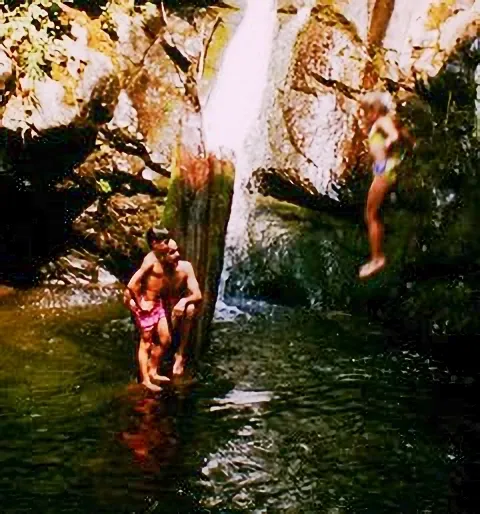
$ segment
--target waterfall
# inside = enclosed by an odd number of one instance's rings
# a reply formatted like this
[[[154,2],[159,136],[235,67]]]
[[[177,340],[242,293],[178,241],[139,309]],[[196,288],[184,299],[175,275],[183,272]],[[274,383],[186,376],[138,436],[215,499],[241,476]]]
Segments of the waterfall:
[[[274,32],[276,25],[276,0],[248,0],[243,17],[223,56],[219,71],[203,112],[204,138],[207,151],[219,155],[225,152],[234,154],[235,165],[242,151],[245,140],[260,111],[267,78]]]
[[[249,243],[249,228],[255,204],[255,195],[245,189],[254,170],[265,165],[269,153],[268,128],[269,115],[274,107],[278,88],[284,84],[297,35],[308,19],[315,1],[309,2],[279,28],[277,24],[276,2],[271,0],[249,0],[242,20],[224,55],[217,81],[210,96],[205,114],[205,126],[209,134],[206,138],[207,149],[216,150],[228,148],[235,153],[235,183],[231,214],[227,230],[224,263],[218,297],[217,310],[224,305],[223,300],[226,281],[232,268],[239,259],[245,256]],[[225,130],[219,121],[223,116],[229,122],[222,125],[229,127]]]
[[[235,164],[235,179],[233,204],[227,232],[226,247],[232,242],[232,234],[240,234],[241,230],[236,226],[238,220],[242,221],[242,216],[247,216],[247,211],[239,200],[242,196],[246,177],[250,175],[253,163],[247,154],[246,142],[257,125],[264,101],[265,90],[268,82],[270,59],[277,22],[277,0],[247,0],[243,17],[236,30],[223,55],[218,74],[203,111],[203,131],[206,150],[217,155],[227,155]],[[226,273],[222,273],[218,299],[222,302]],[[228,269],[230,261],[226,255]]]

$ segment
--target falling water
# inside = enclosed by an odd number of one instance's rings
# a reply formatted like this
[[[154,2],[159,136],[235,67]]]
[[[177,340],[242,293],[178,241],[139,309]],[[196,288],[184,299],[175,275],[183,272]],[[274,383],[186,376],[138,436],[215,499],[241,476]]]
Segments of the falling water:
[[[277,28],[276,2],[271,0],[261,2],[250,0],[243,19],[225,53],[215,88],[210,97],[205,118],[210,136],[207,145],[215,151],[224,146],[235,151],[235,182],[232,209],[227,231],[224,266],[218,298],[217,309],[224,305],[223,301],[225,285],[232,267],[243,256],[249,245],[249,228],[255,203],[255,195],[246,190],[253,170],[266,165],[270,153],[268,137],[268,123],[280,86],[285,82],[293,46],[299,32],[308,19],[314,2],[305,2],[305,6],[298,10],[297,14]],[[227,119],[228,131],[222,130],[220,118]]]
[[[268,82],[270,59],[277,22],[277,0],[247,0],[243,17],[224,53],[218,74],[203,112],[204,138],[207,151],[219,155],[232,157],[235,165],[235,176],[234,197],[227,235],[227,248],[232,239],[231,234],[241,232],[236,225],[237,221],[242,219],[245,209],[239,204],[238,197],[242,195],[245,179],[251,172],[253,164],[245,145],[250,134],[255,133],[264,102],[265,90]],[[222,278],[219,294],[220,302],[223,296],[223,286],[225,282]]]
[[[247,0],[244,16],[224,53],[219,72],[203,113],[205,141],[207,150],[217,154],[224,152],[233,152],[237,158],[241,154],[246,137],[259,114],[266,84],[274,31],[276,24],[276,0]]]

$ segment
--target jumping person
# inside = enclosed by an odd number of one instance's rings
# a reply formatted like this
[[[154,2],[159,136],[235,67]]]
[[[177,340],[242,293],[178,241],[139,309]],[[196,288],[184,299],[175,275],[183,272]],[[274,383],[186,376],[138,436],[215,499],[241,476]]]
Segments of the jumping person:
[[[368,139],[369,153],[373,160],[373,180],[368,193],[365,211],[365,220],[367,225],[371,254],[370,261],[361,267],[359,271],[359,278],[368,278],[379,271],[385,266],[386,260],[382,247],[384,228],[379,215],[379,211],[387,193],[391,190],[397,179],[397,169],[405,154],[405,147],[402,143],[407,142],[413,146],[413,139],[408,132],[394,117],[390,97],[387,93],[372,92],[365,95],[361,102],[361,106],[368,131]]]

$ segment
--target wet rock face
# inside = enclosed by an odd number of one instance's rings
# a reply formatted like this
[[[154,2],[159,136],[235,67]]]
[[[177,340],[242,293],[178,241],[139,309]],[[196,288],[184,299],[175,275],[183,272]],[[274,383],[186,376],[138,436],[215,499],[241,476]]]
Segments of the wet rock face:
[[[330,181],[341,174],[345,170],[344,158],[346,145],[350,140],[355,121],[356,103],[353,96],[361,89],[363,73],[368,56],[355,29],[344,16],[329,8],[313,9],[309,21],[297,39],[282,104],[285,132],[297,155],[293,155],[284,163],[286,167],[300,167],[304,168],[303,177],[308,178],[319,191],[324,191]]]
[[[346,176],[357,163],[359,153],[363,152],[361,142],[365,137],[360,133],[358,104],[361,94],[373,88],[389,88],[399,93],[412,91],[418,79],[428,80],[439,72],[452,52],[462,40],[475,37],[479,30],[480,4],[472,0],[369,1],[359,0],[311,3],[307,1],[297,0],[280,2],[280,28],[275,44],[278,48],[285,44],[284,27],[305,8],[314,5],[296,39],[284,78],[278,79],[272,112],[269,116],[269,136],[270,154],[266,157],[265,167],[278,170],[297,169],[300,180],[307,180],[321,193],[331,193],[330,186],[338,184],[339,178]],[[279,70],[283,56],[276,54],[271,67]]]
[[[103,256],[101,265],[120,276],[146,251],[144,234],[148,227],[161,221],[172,152],[184,119],[195,103],[197,92],[203,102],[217,73],[223,50],[242,16],[235,8],[243,8],[246,2],[237,0],[226,6],[190,11],[188,16],[167,9],[166,16],[154,6],[131,9],[125,1],[112,3],[109,28],[81,11],[68,10],[70,29],[64,45],[64,65],[53,66],[49,76],[29,84],[19,77],[15,58],[0,48],[0,194],[17,206],[13,211],[3,208],[2,220],[8,220],[0,236],[0,278],[22,275],[26,265],[31,276],[71,281],[70,273],[85,281],[87,274],[61,245],[72,238],[89,251],[80,258],[97,266],[92,255]],[[279,29],[273,48],[271,96],[265,103],[268,121],[265,162],[258,165],[268,170],[269,180],[290,189],[283,198],[300,204],[313,194],[331,193],[334,185],[352,169],[359,150],[358,97],[365,89],[388,83],[394,91],[411,88],[417,76],[435,76],[459,40],[478,32],[479,0],[398,0],[394,1],[352,0],[332,1],[284,0],[278,2]],[[48,263],[51,246],[63,264],[37,275],[37,271]],[[24,99],[30,90],[38,100],[32,106]],[[25,211],[24,204],[35,205],[35,211]],[[297,22],[295,31],[287,27]]]

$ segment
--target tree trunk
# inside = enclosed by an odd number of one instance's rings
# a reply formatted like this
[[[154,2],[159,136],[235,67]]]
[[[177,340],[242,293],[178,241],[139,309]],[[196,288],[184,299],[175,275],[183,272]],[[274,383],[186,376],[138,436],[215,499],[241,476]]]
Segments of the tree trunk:
[[[179,245],[184,258],[192,263],[196,275],[203,295],[203,299],[198,317],[192,331],[190,344],[196,360],[199,356],[203,343],[207,337],[214,313],[223,261],[226,231],[229,218],[233,194],[234,176],[234,166],[231,160],[213,154],[205,155],[201,131],[200,115],[194,112],[186,121],[173,156],[170,184],[163,217],[164,225],[168,228]]]

